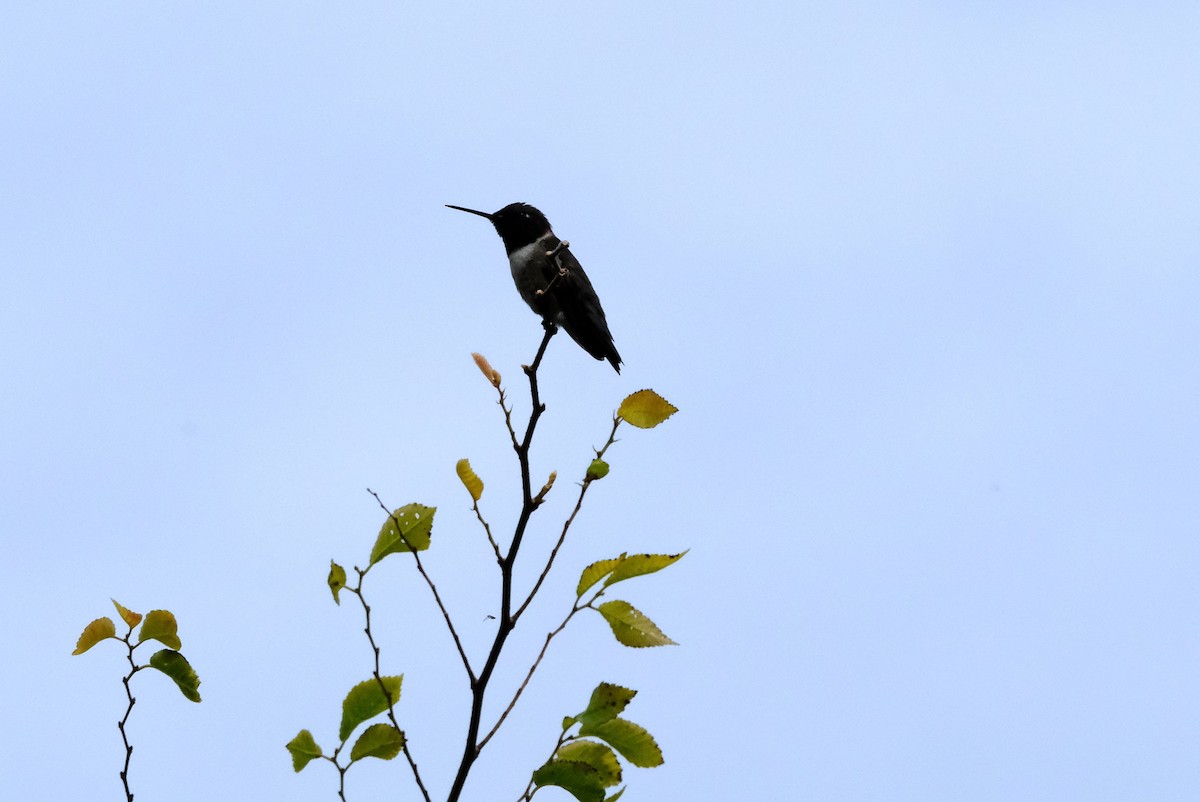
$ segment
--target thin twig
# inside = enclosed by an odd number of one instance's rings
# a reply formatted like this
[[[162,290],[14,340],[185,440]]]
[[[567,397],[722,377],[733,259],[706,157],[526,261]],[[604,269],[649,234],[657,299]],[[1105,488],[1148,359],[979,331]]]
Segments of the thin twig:
[[[493,548],[498,564],[503,564],[503,559],[498,545],[492,534],[489,524],[483,517],[478,505],[478,500],[473,500],[473,510],[484,529],[489,542]]]
[[[131,691],[130,682],[132,678],[140,669],[136,664],[133,657],[135,645],[130,642],[134,626],[130,626],[127,635],[122,639],[128,648],[127,657],[131,670],[122,680],[127,695],[128,703],[124,716],[117,724],[125,747],[125,755],[124,764],[120,774],[126,796],[128,802],[133,802],[134,796],[130,788],[128,776],[131,757],[133,748],[128,739],[126,731],[126,726],[136,700]]]
[[[365,632],[372,650],[374,659],[373,675],[381,690],[387,703],[387,714],[392,725],[403,737],[403,731],[397,721],[394,708],[395,703],[382,677],[380,667],[380,649],[374,640],[371,628],[371,609],[365,599],[362,589],[362,584],[366,571],[355,567],[358,577],[357,587],[348,589],[358,597],[363,608],[365,617]],[[418,787],[426,802],[431,802],[431,798],[421,779],[417,765],[409,750],[407,738],[405,737],[401,748],[409,764]],[[344,769],[342,769],[342,784],[344,786]]]
[[[475,676],[464,648],[462,642],[457,633],[447,609],[441,599],[435,584],[426,571],[417,550],[403,533],[400,522],[382,501],[376,492],[368,488],[368,492],[374,497],[379,505],[388,515],[395,526],[397,534],[413,556],[417,569],[430,589],[435,600],[443,616],[469,678],[474,682]]]
[[[567,730],[563,730],[560,735],[546,762],[553,760],[554,756],[567,740],[571,740],[571,736],[567,736]],[[532,777],[525,790],[518,799],[518,802],[526,801],[530,800],[537,789]]]
[[[549,573],[559,551],[565,540],[568,531],[576,516],[579,512],[586,492],[594,480],[586,474],[581,486],[577,501],[570,515],[564,523],[559,538],[551,551],[547,562],[527,597],[514,614],[514,621],[519,618],[532,601]],[[621,421],[619,417],[614,416],[613,426],[607,441],[602,448],[596,451],[596,458],[601,459],[610,446],[616,442],[615,435]]]
[[[511,700],[494,725],[478,744],[481,750],[496,733],[507,717],[515,707],[517,702],[529,683],[532,677],[545,655],[552,640],[564,629],[575,614],[589,606],[590,602],[580,607],[577,599],[571,610],[557,628],[547,634],[543,646]]]
[[[505,405],[506,397],[502,387],[496,387],[499,394],[499,404],[504,413],[506,425],[508,431],[515,451],[520,448],[511,419],[512,407]]]
[[[320,755],[320,758],[328,761],[335,767],[339,774],[339,780],[338,795],[342,802],[346,802],[345,793],[345,776],[351,764],[344,766],[338,762],[338,757],[344,744],[340,744],[334,751],[332,756]]]

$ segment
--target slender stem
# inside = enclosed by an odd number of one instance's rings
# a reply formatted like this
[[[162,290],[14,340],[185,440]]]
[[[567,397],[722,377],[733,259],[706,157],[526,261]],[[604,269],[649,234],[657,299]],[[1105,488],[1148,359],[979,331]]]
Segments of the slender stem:
[[[351,764],[344,766],[338,762],[338,757],[344,744],[337,747],[331,756],[321,755],[321,758],[330,762],[339,773],[339,778],[338,797],[344,802],[346,802],[345,791],[345,776]]]
[[[468,775],[481,747],[479,736],[484,696],[504,645],[515,624],[512,614],[512,590],[514,567],[522,540],[531,515],[538,505],[531,492],[529,457],[530,444],[538,421],[545,408],[538,394],[537,372],[550,340],[558,329],[548,322],[545,326],[545,334],[532,364],[524,368],[530,382],[531,412],[524,436],[519,445],[513,437],[521,472],[523,504],[508,551],[501,562],[501,602],[496,635],[486,660],[477,678],[473,678],[471,683],[472,703],[463,755],[446,802],[458,802]]]
[[[585,474],[575,506],[562,528],[559,538],[551,551],[547,562],[527,597],[514,614],[514,621],[520,617],[536,595],[547,576],[566,537],[569,529],[580,509],[585,495],[593,480]],[[601,459],[610,446],[616,442],[615,435],[620,423],[620,418],[614,416],[613,426],[608,439],[602,448],[596,451],[596,458]]]
[[[117,724],[125,747],[125,755],[124,764],[120,774],[126,796],[128,802],[133,802],[134,796],[129,785],[128,772],[133,748],[127,737],[126,726],[136,700],[131,691],[130,682],[132,678],[141,668],[135,664],[133,654],[135,645],[131,643],[131,638],[133,627],[131,626],[126,636],[122,639],[128,648],[127,657],[130,667],[130,671],[122,680],[127,695],[128,703],[124,716]]]
[[[546,762],[550,761],[566,741],[570,739],[567,733],[567,730],[563,730],[559,737]],[[518,799],[518,802],[530,800],[537,790],[532,777],[525,790]]]
[[[387,703],[387,714],[392,725],[399,733],[404,734],[395,715],[394,706],[395,702],[382,678],[380,667],[380,649],[374,640],[371,628],[371,609],[365,599],[362,589],[362,584],[366,571],[355,567],[358,577],[357,587],[348,589],[359,599],[364,611],[365,621],[364,631],[371,647],[374,659],[373,675],[381,690]],[[420,776],[417,764],[411,754],[406,737],[401,749],[409,764],[415,780],[424,800],[431,802],[431,798]],[[343,787],[345,770],[339,766],[342,776],[341,784]]]
[[[511,420],[512,407],[505,405],[506,398],[502,387],[497,387],[499,395],[499,404],[504,413],[506,425],[514,450],[519,450],[520,446],[517,440],[516,433]]]
[[[489,523],[483,517],[479,508],[477,500],[473,500],[473,509],[477,518],[484,529],[488,540],[493,549],[494,553],[499,564],[503,564],[503,559],[498,545],[492,534]]]

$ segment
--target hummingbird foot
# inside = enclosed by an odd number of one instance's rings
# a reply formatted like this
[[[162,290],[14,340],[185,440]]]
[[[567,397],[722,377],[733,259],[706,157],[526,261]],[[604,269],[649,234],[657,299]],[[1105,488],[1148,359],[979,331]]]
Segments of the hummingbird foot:
[[[549,283],[546,287],[535,291],[535,295],[540,297],[550,290],[557,279],[566,276],[569,272],[558,257],[559,253],[566,250],[571,246],[568,240],[560,240],[554,248],[545,252],[545,256],[549,259],[553,261],[557,269],[557,274]]]
[[[556,258],[555,263],[557,268],[557,272],[547,285],[546,287],[535,291],[535,296],[540,297],[547,293],[560,278],[564,278],[570,273],[569,269],[565,266]],[[548,254],[553,252],[547,252]]]

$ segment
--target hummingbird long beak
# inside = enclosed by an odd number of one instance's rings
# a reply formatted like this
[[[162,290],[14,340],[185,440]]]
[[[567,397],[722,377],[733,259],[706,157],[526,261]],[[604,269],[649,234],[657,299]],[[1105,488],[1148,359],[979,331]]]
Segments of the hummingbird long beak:
[[[447,208],[455,209],[483,217],[489,220],[492,220],[493,216],[492,214],[464,207],[446,204]]]

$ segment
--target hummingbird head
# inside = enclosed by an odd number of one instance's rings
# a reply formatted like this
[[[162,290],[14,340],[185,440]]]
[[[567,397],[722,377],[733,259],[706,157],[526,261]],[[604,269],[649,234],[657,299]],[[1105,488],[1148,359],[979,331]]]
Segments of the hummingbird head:
[[[511,253],[536,241],[543,236],[551,232],[551,227],[546,217],[536,208],[528,204],[519,202],[510,204],[491,214],[459,206],[447,205],[447,207],[484,217],[490,221],[503,241],[507,252]]]

